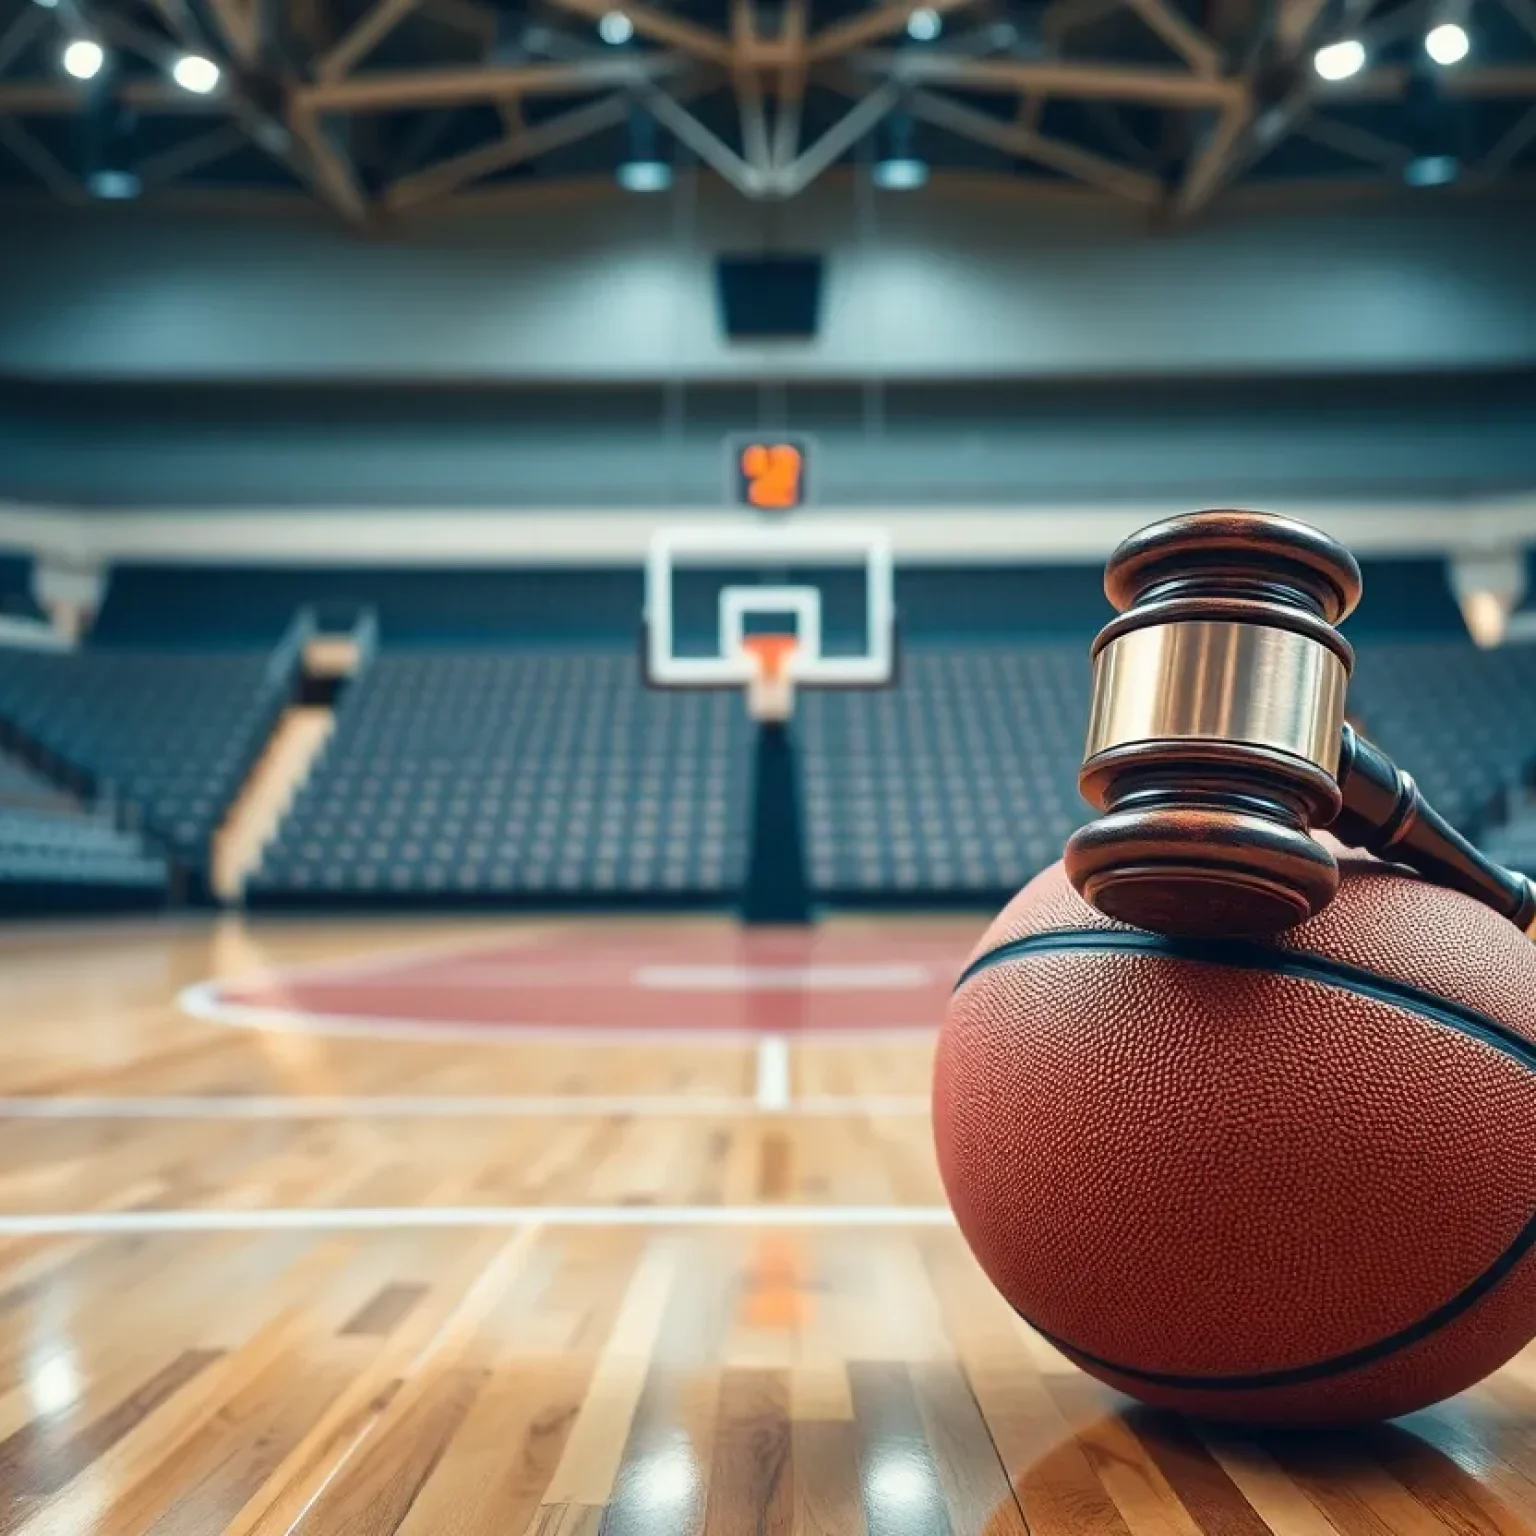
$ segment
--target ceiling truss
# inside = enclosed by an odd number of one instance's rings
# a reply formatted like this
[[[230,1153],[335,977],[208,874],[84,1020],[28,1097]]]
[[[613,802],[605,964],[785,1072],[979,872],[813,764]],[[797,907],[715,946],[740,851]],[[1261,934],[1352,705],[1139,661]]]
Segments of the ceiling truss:
[[[906,40],[912,0],[886,0],[818,23],[814,0],[723,0],[720,25],[708,25],[654,0],[551,0],[509,48],[502,19],[482,0],[379,0],[326,35],[324,0],[146,0],[61,0],[56,11],[18,0],[0,25],[0,146],[41,189],[66,202],[87,201],[81,177],[48,142],[46,122],[85,112],[94,92],[63,77],[21,68],[54,28],[79,29],[147,65],[111,87],[123,107],[184,122],[179,139],[144,157],[134,169],[147,192],[168,188],[254,144],[344,222],[363,228],[451,203],[490,178],[631,123],[640,113],[748,199],[791,199],[845,158],[893,115],[1172,221],[1196,216],[1285,140],[1303,140],[1375,175],[1400,178],[1413,150],[1389,135],[1332,114],[1356,104],[1404,101],[1415,88],[1416,71],[1397,63],[1327,85],[1305,64],[1319,42],[1348,34],[1378,45],[1424,25],[1434,0],[1277,0],[1244,36],[1219,18],[1265,11],[1250,0],[1206,0],[1197,26],[1180,0],[1051,0],[1022,27],[998,0],[931,0],[946,22],[943,41],[917,47]],[[1447,100],[1511,102],[1509,122],[1470,172],[1473,184],[1505,175],[1536,142],[1536,0],[1496,0],[1532,44],[1529,57],[1472,62],[1444,72],[1435,86]],[[371,119],[490,107],[499,115],[500,133],[383,175],[360,166],[355,148]],[[385,43],[417,13],[431,13],[475,40],[476,59],[409,66],[373,62]],[[1160,47],[1156,62],[1097,56],[1072,40],[1118,14],[1133,16]],[[224,73],[220,90],[206,98],[187,94],[168,79],[169,61],[182,49],[213,55]],[[1052,104],[1075,101],[1113,126],[1110,149],[1046,127]],[[1161,161],[1123,126],[1122,113],[1146,108],[1179,119]],[[622,9],[635,34],[631,47],[603,46],[594,27],[612,9]],[[807,128],[811,90],[842,101],[841,115]],[[730,132],[697,108],[725,91],[735,103]],[[305,34],[323,34],[323,46],[294,47]]]

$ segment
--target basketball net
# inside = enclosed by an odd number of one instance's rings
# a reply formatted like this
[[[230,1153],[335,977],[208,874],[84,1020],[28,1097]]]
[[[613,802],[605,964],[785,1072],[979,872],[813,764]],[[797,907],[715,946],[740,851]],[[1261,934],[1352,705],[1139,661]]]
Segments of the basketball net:
[[[753,675],[748,685],[747,700],[749,716],[760,722],[781,723],[789,719],[793,711],[793,682],[790,676],[791,661],[798,648],[797,636],[785,633],[755,633],[742,636],[742,646],[753,667]]]

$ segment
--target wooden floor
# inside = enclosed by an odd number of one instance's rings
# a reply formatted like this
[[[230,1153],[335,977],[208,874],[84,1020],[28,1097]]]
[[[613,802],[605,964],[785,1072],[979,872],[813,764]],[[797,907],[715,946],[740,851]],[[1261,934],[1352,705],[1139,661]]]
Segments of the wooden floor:
[[[0,932],[0,1533],[453,1533],[953,1536],[1106,1532],[1152,1536],[1536,1531],[1536,1350],[1463,1398],[1387,1427],[1317,1436],[1241,1434],[1142,1410],[1081,1375],[1015,1320],[982,1279],[945,1215],[923,1108],[932,1038],[798,1039],[775,1066],[753,1042],[376,1039],[218,1025],[177,1009],[181,989],[212,976],[432,945],[535,941],[538,925],[185,925]],[[765,1065],[788,1076],[764,1096]]]

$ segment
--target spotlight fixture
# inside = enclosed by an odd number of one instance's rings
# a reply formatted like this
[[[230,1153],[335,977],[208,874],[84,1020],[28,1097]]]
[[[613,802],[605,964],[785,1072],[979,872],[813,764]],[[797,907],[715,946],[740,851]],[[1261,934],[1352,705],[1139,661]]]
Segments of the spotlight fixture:
[[[1470,51],[1470,38],[1465,28],[1456,21],[1444,21],[1431,28],[1424,38],[1424,50],[1433,62],[1442,67],[1450,67],[1464,60]]]
[[[192,94],[206,95],[215,90],[220,82],[221,73],[217,64],[204,56],[193,54],[184,54],[177,59],[172,70],[172,76],[178,86]]]
[[[91,172],[86,178],[86,187],[91,196],[101,201],[124,201],[138,198],[142,189],[141,178],[135,173],[128,170],[103,168]]]
[[[1405,182],[1410,186],[1422,188],[1444,185],[1454,182],[1459,175],[1461,167],[1457,157],[1446,154],[1420,155],[1408,162],[1403,173]]]
[[[927,183],[929,166],[913,149],[914,124],[910,113],[902,108],[890,113],[878,132],[882,147],[871,169],[871,180],[876,187],[887,191],[906,191],[919,189]]]
[[[1362,43],[1357,39],[1350,38],[1337,41],[1319,48],[1313,56],[1313,67],[1319,77],[1328,82],[1342,81],[1355,75],[1363,68],[1366,61],[1366,52]]]
[[[672,184],[672,168],[667,162],[657,159],[632,159],[619,163],[616,172],[617,183],[625,190],[636,193],[659,193],[667,190]]]
[[[62,54],[62,66],[71,77],[81,81],[89,81],[99,74],[105,63],[105,54],[100,45],[91,39],[77,38],[68,43]]]
[[[658,150],[656,124],[649,114],[637,106],[631,106],[627,124],[627,153],[616,169],[615,175],[620,188],[633,193],[658,193],[666,191],[673,183],[672,165]]]
[[[612,10],[603,14],[598,23],[598,30],[600,38],[609,45],[618,46],[628,42],[634,35],[634,27],[629,17],[622,10]]]
[[[909,156],[881,158],[873,167],[872,178],[875,185],[884,190],[895,191],[916,190],[925,185],[928,178],[928,165],[921,159]]]
[[[915,41],[924,42],[933,41],[940,35],[943,25],[942,16],[938,10],[930,6],[924,6],[914,9],[909,15],[906,28],[908,36]]]

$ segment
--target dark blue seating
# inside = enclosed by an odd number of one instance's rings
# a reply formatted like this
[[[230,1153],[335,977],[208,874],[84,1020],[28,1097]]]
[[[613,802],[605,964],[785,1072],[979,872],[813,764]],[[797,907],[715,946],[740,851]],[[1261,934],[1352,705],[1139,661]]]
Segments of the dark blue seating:
[[[1410,771],[1435,806],[1459,828],[1475,835],[1503,814],[1502,802],[1509,787],[1521,781],[1536,757],[1536,647],[1520,645],[1480,651],[1466,639],[1422,640],[1371,639],[1361,643],[1350,696],[1351,711],[1367,734]]]
[[[808,691],[800,696],[796,729],[802,752],[803,809],[811,887],[826,898],[999,892],[1014,889],[1059,856],[1064,839],[1090,814],[1075,789],[1091,682],[1084,646],[1076,641],[1043,641],[1037,644],[908,646],[895,687],[875,692]]]
[[[1480,844],[1489,855],[1506,866],[1536,879],[1536,808],[1528,804],[1521,804],[1510,821],[1503,825],[1492,828],[1479,839]]]
[[[343,700],[334,735],[265,856],[249,894],[256,903],[310,894],[323,898],[530,898],[725,897],[736,892],[744,876],[749,734],[741,700],[727,693],[667,693],[644,689],[633,652],[608,649],[390,651],[386,646]]]
[[[167,875],[165,860],[146,851],[140,838],[117,827],[107,816],[84,811],[72,798],[10,753],[0,753],[0,911],[37,913],[43,911],[158,905],[166,899]]]
[[[0,722],[88,780],[98,797],[115,801],[192,869],[206,868],[210,840],[263,743],[289,688],[290,674],[265,651],[186,653],[126,650],[116,651],[38,652],[0,649]]]

